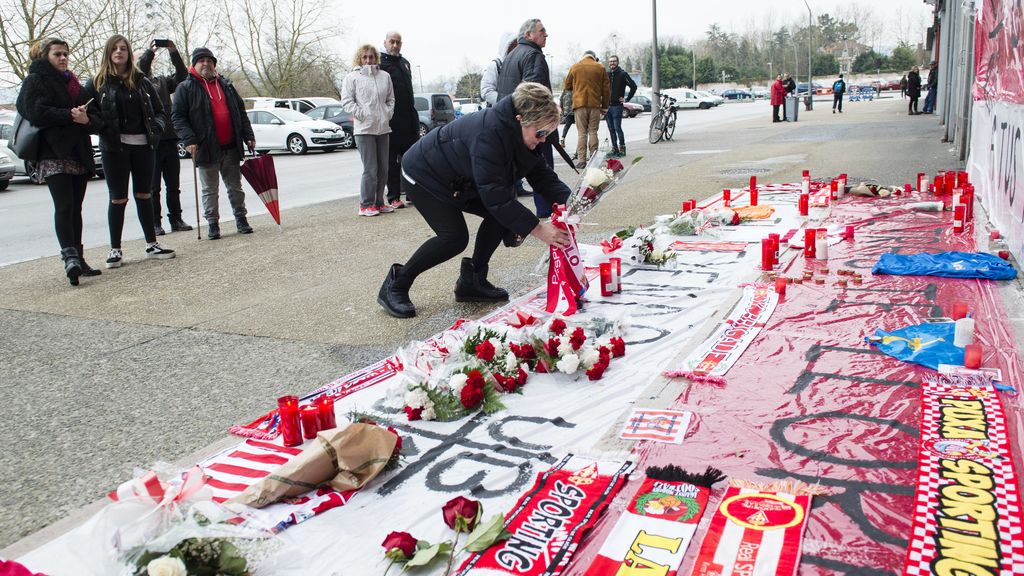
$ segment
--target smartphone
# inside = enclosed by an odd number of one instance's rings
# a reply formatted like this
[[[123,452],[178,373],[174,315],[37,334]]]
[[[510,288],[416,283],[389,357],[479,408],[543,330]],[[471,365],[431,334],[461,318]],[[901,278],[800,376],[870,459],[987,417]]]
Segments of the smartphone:
[[[156,39],[153,41],[155,47],[167,47],[171,46],[171,41],[167,39]]]

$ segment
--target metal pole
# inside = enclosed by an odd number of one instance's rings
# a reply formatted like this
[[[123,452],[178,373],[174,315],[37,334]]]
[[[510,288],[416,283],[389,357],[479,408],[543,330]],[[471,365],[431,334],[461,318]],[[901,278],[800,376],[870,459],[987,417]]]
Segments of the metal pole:
[[[806,107],[808,111],[813,110],[813,97],[814,91],[813,87],[812,74],[813,56],[812,58],[813,16],[807,0],[804,0],[805,6],[807,7],[809,16],[808,37],[808,91]]]
[[[657,0],[652,0],[652,62],[651,71],[652,79],[651,83],[654,102],[660,106],[660,85],[658,61],[657,19]],[[652,113],[652,122],[657,115]]]
[[[423,90],[422,73],[421,66],[417,64],[417,68],[419,80],[419,85],[420,91],[422,94]]]
[[[693,90],[697,90],[696,71],[696,53],[695,48],[692,52],[693,70],[692,84]]]

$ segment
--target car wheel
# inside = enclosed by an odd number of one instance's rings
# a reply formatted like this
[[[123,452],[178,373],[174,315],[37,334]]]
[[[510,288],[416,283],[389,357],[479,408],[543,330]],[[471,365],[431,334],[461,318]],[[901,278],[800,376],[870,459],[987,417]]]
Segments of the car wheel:
[[[9,179],[7,180],[0,181],[0,191],[6,190],[8,187],[10,181]]]
[[[291,134],[287,140],[287,146],[290,152],[297,155],[305,154],[307,151],[307,146],[303,137],[298,134]]]
[[[710,104],[706,102],[701,102],[699,105],[699,109],[706,109],[710,108]]]
[[[354,137],[351,131],[345,130],[344,135],[342,142],[341,147],[345,149],[350,149],[355,148],[355,142]]]
[[[39,171],[36,165],[28,161],[25,162],[26,173],[30,182],[37,185],[45,183],[45,181],[41,176]]]
[[[181,141],[177,141],[177,154],[180,159],[185,159],[189,157],[189,154],[184,144]]]
[[[420,122],[419,129],[419,134],[420,138],[424,137],[429,131],[428,127],[424,124]]]

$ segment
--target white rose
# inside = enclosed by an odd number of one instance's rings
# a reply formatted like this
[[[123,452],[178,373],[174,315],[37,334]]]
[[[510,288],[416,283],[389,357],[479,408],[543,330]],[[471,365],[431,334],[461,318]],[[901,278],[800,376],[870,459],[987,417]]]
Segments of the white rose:
[[[459,373],[453,375],[449,381],[449,386],[451,391],[454,396],[459,397],[468,380],[468,376],[463,373]]]
[[[605,184],[608,180],[608,176],[603,170],[595,168],[587,168],[584,174],[584,181],[586,186],[597,189]]]
[[[579,357],[574,354],[567,354],[558,361],[557,365],[557,369],[562,372],[568,374],[572,374],[576,372],[580,363]]]
[[[147,572],[148,576],[187,576],[186,567],[181,559],[169,556],[163,556],[150,561],[147,565]]]

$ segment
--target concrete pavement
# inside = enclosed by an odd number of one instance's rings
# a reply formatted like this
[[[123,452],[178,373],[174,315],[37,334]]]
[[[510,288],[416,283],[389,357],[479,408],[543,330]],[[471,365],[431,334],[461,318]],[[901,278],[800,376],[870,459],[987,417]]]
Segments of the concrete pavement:
[[[411,293],[420,315],[408,321],[387,317],[375,303],[376,292],[390,262],[403,261],[432,233],[413,208],[374,218],[357,218],[357,199],[350,198],[285,211],[280,229],[267,217],[252,218],[256,234],[239,236],[228,223],[223,240],[196,240],[193,233],[176,233],[160,240],[179,252],[173,261],[144,261],[142,241],[125,243],[126,266],[69,288],[56,256],[0,268],[0,389],[5,400],[0,408],[4,452],[0,459],[0,547],[0,557],[16,556],[43,542],[52,532],[32,534],[100,498],[131,474],[131,468],[161,461],[190,462],[213,444],[226,442],[226,428],[264,413],[282,393],[303,393],[392,353],[401,343],[434,335],[460,317],[478,317],[489,308],[455,303],[451,294],[459,263],[456,259],[420,277]],[[651,222],[655,214],[675,211],[686,197],[704,198],[725,187],[744,186],[752,173],[764,182],[796,181],[805,167],[816,177],[848,172],[851,184],[871,177],[883,183],[910,181],[917,172],[957,167],[932,116],[907,116],[902,100],[846,104],[846,113],[833,115],[827,107],[800,113],[798,124],[771,124],[768,104],[742,104],[764,107],[764,118],[691,132],[682,113],[673,142],[630,145],[629,154],[645,156],[626,181],[587,217],[580,240],[593,243],[626,226]],[[499,249],[492,262],[491,280],[517,296],[540,285],[544,278],[531,274],[544,248],[532,239],[516,250]],[[101,264],[105,249],[86,250],[89,262]],[[561,164],[559,174],[571,185],[576,174]]]

